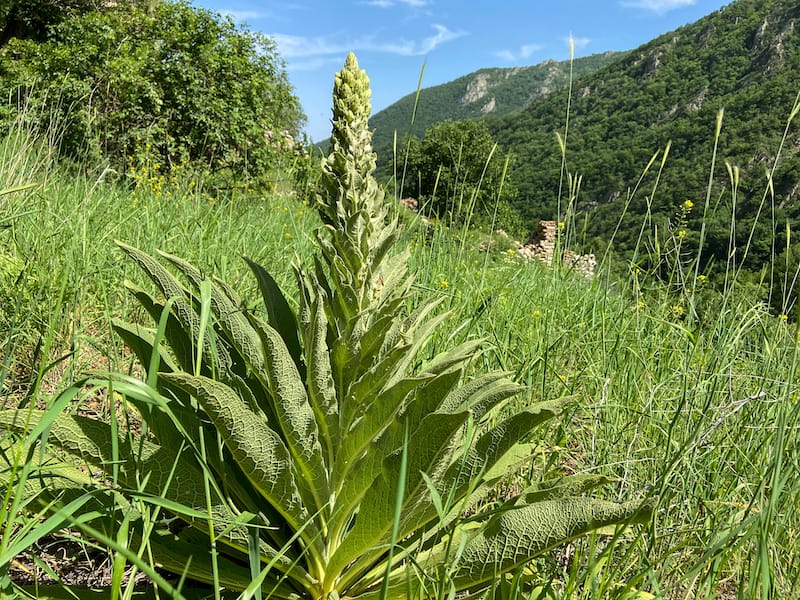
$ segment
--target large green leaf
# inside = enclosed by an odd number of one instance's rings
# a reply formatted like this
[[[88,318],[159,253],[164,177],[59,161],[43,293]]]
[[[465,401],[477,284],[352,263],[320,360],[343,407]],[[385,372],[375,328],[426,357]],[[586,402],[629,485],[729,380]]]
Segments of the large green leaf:
[[[53,420],[48,429],[47,442],[96,467],[107,469],[115,462],[114,445],[118,447],[119,465],[119,475],[122,484],[132,489],[138,489],[156,495],[167,495],[177,502],[192,508],[206,505],[202,474],[189,450],[178,453],[144,439],[129,440],[123,437],[113,438],[115,433],[109,424],[91,418],[67,414],[61,414]],[[49,415],[44,411],[28,410],[29,419],[27,423],[21,418],[26,414],[11,410],[0,411],[0,428],[23,433]],[[147,480],[140,481],[137,474],[147,474]]]
[[[194,350],[194,342],[180,320],[170,310],[164,332],[164,337],[182,370],[193,370],[193,364],[196,357]],[[157,324],[167,306],[157,301],[153,296],[127,281],[126,288],[147,312]],[[149,366],[149,362],[143,364]]]
[[[308,489],[312,497],[307,499],[308,507],[315,514],[320,512],[327,513],[330,491],[330,486],[321,447],[319,431],[312,406],[309,400],[304,383],[281,337],[273,328],[254,317],[250,316],[251,323],[261,339],[264,351],[263,360],[263,368],[267,373],[271,392],[275,400],[273,406],[284,441],[291,455],[300,480],[301,492]]]
[[[330,473],[339,448],[341,436],[338,405],[330,360],[330,355],[327,342],[328,324],[325,312],[325,292],[313,276],[305,273],[300,269],[296,269],[296,275],[302,294],[300,316],[303,344],[306,349],[306,381],[308,396],[318,424],[321,440],[327,454],[327,466]]]
[[[166,299],[174,299],[173,312],[189,340],[196,341],[200,328],[200,319],[193,307],[193,303],[197,302],[196,298],[182,285],[156,260],[140,250],[118,241],[117,245],[138,265],[159,288]]]
[[[435,473],[448,463],[454,450],[452,439],[462,427],[469,416],[468,412],[452,414],[429,414],[409,439],[408,446],[408,474],[406,484],[406,495],[403,502],[403,515],[394,515],[394,508],[400,457],[399,451],[386,457],[383,463],[383,473],[368,490],[364,497],[354,524],[341,545],[330,559],[328,577],[334,577],[347,568],[343,581],[350,582],[357,580],[357,574],[366,569],[375,558],[383,552],[388,541],[394,518],[404,518],[408,510],[414,510],[429,494],[422,473]]]
[[[484,433],[479,438],[470,448],[464,459],[460,459],[451,465],[448,475],[448,485],[455,485],[459,491],[459,497],[480,475],[488,470],[518,443],[528,437],[537,426],[561,413],[564,407],[572,403],[568,398],[551,401],[541,402],[526,409],[513,414]]]
[[[301,349],[298,334],[298,327],[295,315],[277,283],[271,275],[260,265],[246,257],[244,258],[256,277],[268,315],[269,324],[278,332],[285,343],[290,354],[299,368],[301,361]]]
[[[349,428],[343,431],[343,438],[334,463],[332,479],[335,484],[337,493],[341,493],[344,487],[349,488],[344,491],[348,498],[357,497],[363,494],[350,480],[351,475],[362,464],[360,459],[376,439],[380,436],[382,449],[387,453],[398,447],[397,440],[402,438],[402,430],[398,435],[382,433],[392,424],[396,414],[404,408],[408,395],[431,378],[429,376],[402,379],[384,392],[377,394],[367,402]],[[370,472],[363,474],[367,481],[374,477],[377,473]],[[371,452],[375,452],[374,447]]]
[[[301,501],[293,470],[293,461],[279,434],[274,431],[260,414],[256,412],[231,389],[223,383],[201,376],[195,376],[185,373],[169,373],[162,376],[196,397],[217,428],[235,460],[256,490],[281,514],[294,529],[300,529],[309,520],[309,513]]]
[[[473,594],[493,585],[499,575],[521,566],[548,550],[593,530],[609,525],[643,523],[650,518],[652,506],[635,501],[621,504],[582,497],[570,497],[557,500],[550,500],[499,513],[488,522],[465,521],[431,549],[416,553],[414,557],[415,568],[443,573],[445,568],[450,574],[448,583],[454,591]],[[397,600],[413,597],[420,593],[420,573],[410,573],[401,562],[391,572],[388,590],[386,594],[368,578],[351,590],[351,597],[360,600]]]
[[[508,379],[509,373],[497,371],[481,376],[467,382],[451,392],[443,402],[440,411],[449,412],[465,409],[471,410],[476,421],[482,420],[487,413],[506,400],[524,391],[525,387]]]
[[[650,507],[638,501],[634,501],[620,504],[583,497],[568,497],[555,500],[543,501],[504,512],[491,519],[486,525],[470,532],[453,578],[456,590],[471,590],[491,582],[499,572],[505,572],[523,564],[545,551],[576,537],[598,528],[627,521],[642,523],[650,518]]]
[[[223,291],[219,284],[210,281],[210,300],[212,310],[218,324],[222,328],[232,345],[248,364],[252,364],[263,355],[260,337],[254,330],[243,313],[243,308],[234,304],[228,294]],[[166,253],[159,253],[166,259],[178,268],[191,282],[199,294],[201,283],[206,280],[197,268],[180,258]]]
[[[162,381],[157,381],[159,392],[175,399],[171,406],[171,415],[148,402],[139,401],[135,396],[129,396],[129,400],[139,411],[150,429],[160,443],[175,450],[182,444],[182,438],[175,435],[175,425],[172,419],[178,419],[185,431],[196,432],[200,426],[196,411],[196,407],[192,407],[187,395],[174,386],[168,386]],[[134,353],[142,365],[150,365],[154,349],[155,333],[138,325],[124,322],[116,319],[112,321],[112,327]],[[180,370],[179,366],[173,361],[165,350],[160,348],[158,370],[162,372],[170,372]]]
[[[158,566],[175,573],[189,572],[193,580],[209,584],[214,584],[214,569],[207,535],[189,529],[177,534],[168,530],[156,529],[147,540]],[[265,579],[261,589],[273,593],[273,597],[291,600],[299,600],[297,590],[287,582],[286,572],[292,575],[288,578],[302,581],[307,580],[308,575],[297,563],[282,556],[280,550],[266,549],[262,544],[260,552],[263,561],[272,565],[272,571]],[[219,584],[231,589],[245,589],[253,577],[247,564],[229,559],[219,555],[216,559]]]

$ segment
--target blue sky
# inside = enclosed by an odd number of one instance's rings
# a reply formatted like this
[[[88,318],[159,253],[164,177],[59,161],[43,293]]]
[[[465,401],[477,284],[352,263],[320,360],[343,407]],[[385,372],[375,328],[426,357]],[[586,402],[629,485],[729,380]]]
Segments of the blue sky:
[[[568,59],[570,35],[574,39],[576,57],[611,50],[632,49],[660,35],[696,20],[728,4],[730,0],[302,0],[270,1],[259,0],[193,0],[195,5],[209,8],[274,38],[287,67],[288,74],[308,118],[306,132],[316,142],[330,134],[330,97],[334,73],[340,68],[348,51],[353,50],[372,81],[374,113],[415,90],[424,64],[423,88],[447,82],[483,67],[509,67],[535,64],[547,59]]]

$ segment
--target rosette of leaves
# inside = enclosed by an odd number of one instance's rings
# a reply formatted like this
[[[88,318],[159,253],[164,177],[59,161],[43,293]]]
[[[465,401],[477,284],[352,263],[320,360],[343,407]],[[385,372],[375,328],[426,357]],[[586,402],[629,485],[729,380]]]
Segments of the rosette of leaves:
[[[423,362],[420,351],[446,316],[436,311],[437,302],[415,303],[405,252],[392,253],[399,229],[372,174],[376,164],[367,123],[370,110],[368,80],[351,53],[335,79],[332,151],[323,164],[323,190],[317,206],[324,224],[317,233],[319,252],[312,268],[295,267],[300,302],[296,311],[264,268],[248,260],[263,297],[263,311],[249,310],[229,285],[207,279],[199,270],[177,257],[163,253],[157,259],[124,244],[120,246],[158,288],[159,297],[131,285],[131,291],[157,324],[151,329],[119,321],[114,328],[149,370],[145,383],[115,376],[113,386],[138,407],[148,434],[118,437],[110,424],[63,414],[49,422],[48,443],[106,472],[106,493],[116,495],[116,514],[136,535],[141,503],[151,502],[172,516],[155,522],[146,543],[155,563],[168,570],[231,590],[259,590],[273,598],[362,599],[427,597],[444,584],[454,592],[476,592],[546,550],[595,528],[647,516],[638,502],[621,504],[591,499],[584,492],[605,480],[598,477],[576,477],[539,483],[497,503],[486,502],[498,483],[535,448],[535,428],[563,411],[565,400],[546,400],[514,413],[503,408],[523,388],[498,371],[465,381],[464,370],[482,342],[469,341]],[[16,428],[13,413],[5,412],[0,427]],[[29,428],[45,415],[27,411]]]

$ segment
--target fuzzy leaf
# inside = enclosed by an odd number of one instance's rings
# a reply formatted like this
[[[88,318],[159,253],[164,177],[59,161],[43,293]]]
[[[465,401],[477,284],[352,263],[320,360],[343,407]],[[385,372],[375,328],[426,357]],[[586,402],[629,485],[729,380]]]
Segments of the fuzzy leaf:
[[[347,474],[354,463],[376,437],[392,423],[395,416],[403,407],[406,399],[416,388],[428,381],[429,377],[406,378],[398,382],[382,393],[375,395],[359,414],[344,435],[339,453],[336,459],[334,472],[338,485],[343,485]],[[397,448],[396,437],[391,438],[384,436],[381,443],[387,453]],[[402,432],[399,439],[402,439]]]
[[[525,489],[514,501],[517,505],[527,504],[570,496],[578,496],[598,487],[613,483],[614,479],[601,475],[587,473],[561,477],[555,479],[539,482]]]
[[[507,379],[509,373],[503,372],[494,372],[471,380],[450,393],[443,403],[440,410],[448,412],[467,409],[472,410],[475,420],[479,421],[496,406],[508,399],[524,391],[525,387]]]
[[[300,315],[303,343],[306,350],[306,381],[309,399],[317,421],[322,442],[327,452],[327,466],[330,473],[340,444],[341,436],[338,404],[327,342],[328,325],[324,307],[325,301],[325,292],[313,276],[307,275],[300,269],[296,269],[296,274],[302,293],[302,299]]]
[[[187,538],[186,534],[175,534],[167,530],[154,530],[148,540],[156,564],[174,573],[189,572],[194,580],[209,584],[215,583],[210,550],[207,536],[191,536]],[[217,574],[220,585],[233,589],[244,589],[252,578],[249,568],[235,562],[223,556],[217,556]],[[277,570],[273,575],[267,577],[261,589],[272,593],[271,597],[289,600],[297,600],[296,590],[284,582],[285,577]]]
[[[300,500],[292,468],[292,459],[279,435],[269,427],[261,415],[255,412],[230,388],[220,382],[201,376],[197,377],[184,373],[171,373],[160,375],[195,396],[211,419],[235,460],[256,490],[295,528],[299,529],[308,519],[308,513]]]
[[[278,333],[273,328],[248,314],[251,323],[261,339],[264,353],[263,358],[263,367],[266,371],[274,401],[272,405],[286,446],[290,453],[302,487],[301,492],[306,489],[310,491],[312,498],[306,498],[307,506],[314,513],[321,510],[327,510],[330,493],[328,473],[325,467],[316,419],[303,382],[286,346]]]
[[[416,565],[431,571],[437,568],[453,569],[450,582],[454,591],[475,594],[494,584],[498,575],[522,566],[543,553],[574,538],[608,525],[643,523],[649,520],[652,510],[651,504],[634,501],[620,504],[581,497],[571,497],[537,503],[497,514],[489,523],[467,521],[458,526],[452,534],[432,548],[415,554],[414,561]],[[354,600],[379,600],[383,598],[394,600],[420,595],[420,580],[410,575],[405,566],[393,570],[390,576],[388,594],[384,595],[368,578],[348,590]]]
[[[134,490],[140,485],[135,474],[143,473],[149,476],[142,490],[155,495],[165,495],[175,501],[190,507],[205,506],[205,494],[203,486],[203,476],[188,452],[179,454],[146,440],[134,440],[132,445],[126,438],[119,438],[117,442],[120,457],[119,474],[122,484]],[[47,441],[53,445],[94,466],[110,472],[114,457],[112,451],[113,446],[111,425],[103,422],[78,415],[60,414],[50,425]],[[0,429],[14,430],[22,434],[25,430],[24,413],[15,411],[0,411]],[[30,419],[26,427],[31,427],[48,416],[47,411],[30,411]]]
[[[463,489],[481,473],[490,468],[507,452],[514,446],[528,436],[533,429],[542,423],[560,414],[564,407],[572,402],[568,398],[551,401],[541,402],[512,415],[489,430],[480,437],[470,450],[464,463],[456,463],[451,466],[451,474],[455,475]]]
[[[246,257],[244,259],[256,277],[268,315],[268,322],[280,335],[296,365],[300,368],[301,362],[301,352],[297,321],[295,314],[273,277],[260,265]]]
[[[193,370],[193,364],[195,357],[192,339],[174,313],[169,314],[164,335],[181,368],[185,370]],[[126,283],[126,288],[147,312],[157,324],[166,305],[156,301],[150,294],[130,283]],[[142,363],[148,366],[149,363]]]
[[[651,509],[637,500],[621,504],[582,497],[570,497],[540,502],[505,512],[490,520],[486,526],[477,528],[468,539],[452,580],[457,590],[473,590],[493,580],[497,573],[504,572],[524,564],[543,552],[597,528],[626,521],[644,523],[650,518]]]
[[[146,253],[124,243],[117,241],[117,245],[141,268],[160,289],[166,299],[176,298],[173,310],[181,325],[187,332],[190,339],[195,340],[200,327],[199,319],[190,302],[197,301],[160,263]]]
[[[380,555],[389,539],[393,521],[399,459],[399,452],[384,459],[383,473],[368,490],[363,499],[354,525],[330,560],[327,577],[336,577],[347,568],[346,580],[351,581],[357,579],[357,575],[374,560],[376,553]],[[453,448],[450,441],[467,420],[469,412],[452,414],[432,414],[427,416],[409,439],[408,454],[408,469],[403,513],[396,518],[406,518],[406,508],[415,509],[429,493],[422,473],[435,474],[450,460]]]

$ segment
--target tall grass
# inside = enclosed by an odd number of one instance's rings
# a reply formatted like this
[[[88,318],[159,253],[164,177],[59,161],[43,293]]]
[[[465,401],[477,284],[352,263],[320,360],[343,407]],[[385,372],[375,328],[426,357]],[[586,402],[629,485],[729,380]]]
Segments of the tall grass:
[[[549,597],[773,598],[795,596],[800,590],[800,521],[794,507],[800,506],[800,474],[798,467],[798,326],[771,314],[741,280],[741,262],[750,245],[731,253],[722,289],[711,289],[701,270],[705,225],[696,255],[686,253],[679,228],[660,233],[648,210],[627,275],[610,265],[615,231],[593,282],[584,281],[559,267],[548,269],[496,253],[492,261],[474,254],[460,257],[468,234],[459,231],[460,242],[438,227],[416,239],[421,249],[414,257],[420,285],[447,297],[453,314],[450,338],[483,335],[492,343],[476,368],[507,368],[530,387],[530,400],[571,395],[580,399],[579,409],[544,448],[545,466],[557,473],[604,472],[618,477],[617,500],[647,489],[660,507],[650,526],[636,537],[598,536],[576,543],[569,553],[545,561],[537,575],[546,583],[535,590]],[[669,145],[650,160],[639,182],[656,169],[653,187],[644,200],[638,184],[629,194],[617,230],[627,225],[625,215],[631,202],[652,201],[669,155]],[[566,170],[566,134],[559,139],[563,162],[562,177],[570,182],[565,242],[577,238],[574,204],[578,196],[580,177]],[[712,189],[717,185],[716,156],[723,115],[720,111],[715,129],[703,215],[708,215]],[[732,179],[727,194],[736,208],[739,169],[726,165]],[[636,266],[640,256],[663,269],[644,272]],[[760,206],[767,207],[771,188],[768,184]],[[795,105],[787,120],[787,131],[799,109]],[[684,218],[692,203],[677,208]]]
[[[590,282],[564,269],[525,263],[504,253],[481,254],[470,233],[414,221],[405,232],[405,243],[414,247],[411,269],[417,274],[417,285],[444,298],[450,322],[425,350],[427,354],[472,336],[485,337],[489,343],[473,369],[503,368],[529,387],[519,407],[535,399],[573,396],[578,402],[574,412],[539,441],[542,451],[529,472],[557,474],[599,472],[615,477],[616,485],[607,489],[620,501],[647,492],[659,505],[652,523],[640,531],[605,531],[549,555],[509,582],[506,589],[512,597],[585,598],[789,598],[800,594],[800,491],[798,435],[798,327],[770,315],[766,307],[738,295],[733,277],[720,296],[706,295],[698,269],[684,271],[678,290],[635,268],[623,279],[612,279],[605,268]],[[204,195],[197,185],[177,177],[164,188],[136,188],[120,174],[77,175],[54,165],[46,144],[33,143],[23,134],[8,136],[0,145],[0,180],[7,189],[33,186],[0,196],[0,252],[7,265],[2,275],[3,403],[47,403],[53,392],[90,368],[119,368],[125,354],[111,342],[110,317],[132,312],[121,284],[128,272],[112,242],[118,238],[150,252],[157,248],[176,253],[247,292],[245,255],[269,267],[285,290],[290,290],[292,258],[311,254],[310,232],[317,223],[313,211],[289,195],[243,196],[220,202]],[[11,489],[0,506],[1,554],[10,547],[23,552],[32,531],[44,534],[35,511],[28,514]],[[20,462],[0,465],[31,476]],[[507,485],[527,484],[525,470]]]
[[[607,597],[618,584],[632,582],[664,598],[773,597],[795,591],[800,571],[797,506],[800,501],[796,436],[798,427],[797,327],[770,315],[766,306],[728,297],[719,312],[691,324],[672,294],[641,290],[647,275],[632,273],[628,282],[619,282],[616,291],[605,286],[601,277],[590,283],[561,270],[497,258],[486,271],[474,257],[472,264],[451,262],[452,242],[434,236],[438,249],[416,254],[420,284],[447,296],[452,313],[451,336],[482,335],[491,342],[476,368],[501,368],[515,371],[516,379],[529,385],[531,400],[569,395],[579,399],[579,408],[545,446],[554,473],[599,472],[618,477],[617,499],[626,499],[648,489],[660,506],[652,525],[629,547],[627,538],[609,548],[609,540],[577,542],[574,562],[561,565],[556,559],[544,568],[554,588],[569,597]]]

